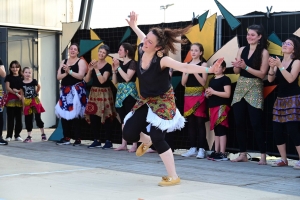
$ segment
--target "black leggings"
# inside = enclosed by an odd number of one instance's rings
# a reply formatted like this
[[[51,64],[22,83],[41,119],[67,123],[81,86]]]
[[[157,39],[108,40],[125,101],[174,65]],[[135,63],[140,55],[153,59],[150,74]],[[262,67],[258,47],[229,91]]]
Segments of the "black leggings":
[[[22,130],[22,107],[6,107],[7,115],[7,134],[6,138],[8,138],[8,137],[12,138],[13,133],[13,129],[15,132],[14,136],[15,138],[19,137]]]
[[[100,140],[100,135],[101,127],[104,126],[105,132],[105,140],[110,140],[111,134],[111,126],[112,122],[110,118],[107,119],[103,125],[101,122],[101,117],[100,117],[96,115],[90,115],[91,129],[93,133],[94,139],[99,140]]]
[[[299,126],[299,122],[288,122],[284,123],[274,122],[273,120],[273,127],[274,139],[276,143],[276,145],[281,145],[286,143],[285,136],[284,132],[286,127],[287,134],[289,134],[295,145],[296,146],[300,146],[300,139]]]
[[[71,138],[72,134],[71,134],[73,130],[74,132],[74,139],[80,139],[81,123],[81,118],[76,118],[69,120],[68,120],[61,118],[62,127],[63,131],[63,136],[66,138]]]
[[[247,150],[247,141],[246,122],[245,117],[247,112],[246,112],[248,109],[248,112],[253,131],[255,133],[258,146],[260,153],[266,153],[266,139],[265,135],[263,131],[263,113],[262,109],[259,109],[252,106],[243,98],[242,98],[240,102],[235,103],[233,106],[234,116],[236,127],[236,132],[239,145],[240,149],[240,152],[246,152]]]
[[[33,114],[29,114],[31,115],[25,115],[25,124],[27,131],[27,132],[31,132],[33,128]],[[44,124],[42,120],[41,119],[41,115],[40,113],[36,113],[34,114],[37,127],[42,128],[44,128]]]
[[[226,135],[227,127],[224,126],[220,124],[218,125],[214,128],[215,137],[216,136],[220,136],[218,137],[225,136]]]
[[[205,148],[206,140],[206,135],[205,118],[203,117],[198,117],[192,114],[191,115],[187,117],[188,125],[188,131],[190,143],[191,147],[204,148]],[[197,139],[197,134],[198,136],[198,140]],[[198,146],[197,144],[197,140],[198,142]]]
[[[129,113],[135,104],[137,100],[135,99],[130,95],[129,96],[125,98],[123,102],[122,101],[123,106],[119,108],[116,108],[116,112],[117,111],[119,115],[121,120],[121,124],[124,124],[124,120],[125,116]]]
[[[145,128],[150,123],[146,122],[146,118],[148,113],[148,106],[145,104],[134,112],[133,116],[127,120],[123,130],[123,138],[128,142],[138,142],[140,139],[140,133],[145,130]],[[165,142],[165,137],[166,131],[163,131],[157,128],[158,127],[151,126],[149,134],[151,138],[153,144],[156,150],[160,155],[170,149],[170,147],[166,141]]]

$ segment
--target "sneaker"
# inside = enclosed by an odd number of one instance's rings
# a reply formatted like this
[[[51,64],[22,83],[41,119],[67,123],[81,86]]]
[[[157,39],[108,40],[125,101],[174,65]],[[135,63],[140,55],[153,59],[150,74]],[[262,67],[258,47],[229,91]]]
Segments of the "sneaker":
[[[196,147],[192,147],[185,153],[180,155],[183,157],[187,157],[196,156],[198,152],[197,151]]]
[[[198,159],[202,159],[205,158],[205,150],[203,148],[199,148],[198,155],[196,156]]]
[[[296,169],[300,170],[300,160],[298,161],[297,161],[293,168]]]
[[[80,146],[81,144],[81,139],[79,139],[75,140],[75,142],[73,144],[73,146]]]
[[[273,162],[272,167],[279,167],[288,166],[288,161],[285,161],[281,159],[277,160],[274,164]]]
[[[212,160],[215,156],[215,155],[218,153],[214,151],[209,155],[207,157],[208,160]]]
[[[9,137],[5,139],[7,142],[11,141],[11,138]]]
[[[28,136],[24,141],[24,143],[31,143],[32,141],[32,140],[31,136]]]
[[[69,145],[70,143],[70,139],[68,138],[63,138],[55,144],[60,145]]]
[[[101,142],[97,141],[99,140],[94,140],[92,144],[87,147],[88,148],[101,148]]]
[[[225,153],[219,152],[221,153],[217,153],[215,156],[215,158],[214,156],[212,160],[217,161],[227,161],[228,159],[226,153]]]
[[[45,133],[44,132],[41,136],[41,140],[44,141],[48,140],[47,139],[47,137]]]
[[[15,137],[15,141],[23,141],[23,140],[20,136],[16,138]]]
[[[107,140],[106,141],[103,147],[101,148],[103,149],[112,148],[112,146],[113,146],[111,141]]]
[[[8,142],[1,138],[0,139],[0,145],[8,145]]]

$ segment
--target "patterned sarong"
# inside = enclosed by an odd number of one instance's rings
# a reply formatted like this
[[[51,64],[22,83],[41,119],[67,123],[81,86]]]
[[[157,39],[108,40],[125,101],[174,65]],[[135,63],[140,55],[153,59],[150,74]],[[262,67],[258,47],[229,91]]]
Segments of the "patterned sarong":
[[[230,107],[226,105],[220,105],[215,107],[209,108],[210,120],[210,130],[214,130],[215,127],[220,124],[221,125],[226,126],[224,127],[229,127],[228,118],[228,113],[230,109]]]
[[[185,87],[184,107],[184,117],[191,116],[189,115],[193,114],[198,117],[206,117],[206,105],[204,87]]]
[[[117,90],[115,106],[116,108],[120,108],[124,105],[122,104],[124,100],[125,99],[130,95],[135,99],[139,99],[138,93],[137,91],[136,84],[133,82],[127,82],[129,83],[123,82],[125,83],[118,83]]]

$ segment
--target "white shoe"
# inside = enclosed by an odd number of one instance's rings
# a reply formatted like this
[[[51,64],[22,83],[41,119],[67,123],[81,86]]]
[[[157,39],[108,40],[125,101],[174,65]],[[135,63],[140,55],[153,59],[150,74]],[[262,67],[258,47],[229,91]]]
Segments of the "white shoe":
[[[197,155],[197,151],[196,147],[192,147],[185,153],[180,155],[183,157],[187,157],[196,156]]]
[[[196,156],[198,159],[202,159],[205,158],[205,150],[203,148],[199,148],[198,155]]]
[[[22,141],[24,140],[20,137],[15,138],[15,141]]]
[[[4,140],[8,142],[11,141],[11,138],[9,137]]]

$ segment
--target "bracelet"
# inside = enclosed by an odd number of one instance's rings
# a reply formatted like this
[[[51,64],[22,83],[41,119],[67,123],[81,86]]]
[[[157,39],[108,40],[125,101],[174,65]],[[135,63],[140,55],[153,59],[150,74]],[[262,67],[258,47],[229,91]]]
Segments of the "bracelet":
[[[100,72],[95,75],[99,76],[102,75]]]
[[[278,69],[281,71],[285,69],[286,68],[282,67]]]
[[[248,68],[250,67],[246,66],[245,70],[248,71]]]
[[[268,73],[268,75],[273,76],[276,74],[274,73],[272,74]]]
[[[209,69],[209,68],[206,67],[205,71],[206,71],[207,74]]]
[[[70,76],[71,75],[73,71],[71,69],[69,72]]]
[[[120,67],[118,67],[117,70],[118,71],[122,68]]]

